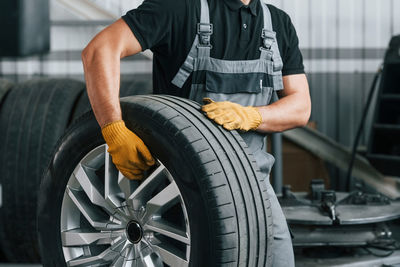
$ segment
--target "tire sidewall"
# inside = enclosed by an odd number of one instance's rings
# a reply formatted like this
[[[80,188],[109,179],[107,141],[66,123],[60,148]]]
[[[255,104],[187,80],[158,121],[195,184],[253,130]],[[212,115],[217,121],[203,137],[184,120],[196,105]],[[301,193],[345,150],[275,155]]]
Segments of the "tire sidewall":
[[[215,259],[210,238],[213,234],[207,208],[205,201],[206,197],[199,192],[206,192],[201,189],[198,182],[201,178],[187,155],[179,149],[181,144],[175,142],[176,138],[166,129],[166,131],[153,119],[151,114],[143,110],[139,113],[136,106],[121,103],[124,120],[128,128],[134,131],[146,144],[154,156],[164,164],[173,176],[184,200],[189,220],[191,236],[191,243],[190,266],[215,266]],[[61,208],[65,190],[71,174],[84,156],[97,147],[104,144],[100,129],[92,113],[88,113],[69,130],[59,144],[42,182],[38,203],[38,232],[43,266],[66,266],[62,250],[60,228]]]
[[[52,267],[57,266],[66,266],[62,248],[60,224],[62,203],[66,187],[71,175],[76,167],[85,155],[95,148],[105,143],[100,130],[93,115],[89,113],[70,129],[60,141],[56,149],[52,159],[44,176],[39,190],[37,219],[39,244],[41,253],[43,266],[47,266]]]

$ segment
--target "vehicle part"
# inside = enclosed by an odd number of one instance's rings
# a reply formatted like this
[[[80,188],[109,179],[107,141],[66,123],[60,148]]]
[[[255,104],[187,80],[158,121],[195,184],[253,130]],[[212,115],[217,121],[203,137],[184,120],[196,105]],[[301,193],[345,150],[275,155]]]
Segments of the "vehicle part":
[[[359,189],[350,193],[345,193],[326,190],[322,180],[313,180],[310,185],[310,192],[294,193],[290,191],[290,186],[284,186],[283,191],[283,197],[279,199],[288,222],[293,236],[292,242],[295,249],[296,266],[382,266],[378,263],[384,264],[395,263],[399,260],[400,238],[400,202],[391,200],[384,195],[366,193]]]
[[[297,128],[283,133],[284,138],[300,146],[323,160],[344,171],[347,171],[351,155],[350,150],[332,139],[315,130],[305,127],[303,128]],[[385,182],[386,177],[372,166],[366,158],[358,154],[355,157],[355,158],[352,176],[365,182],[379,192],[393,199],[400,198],[400,191],[392,184]]]
[[[310,226],[292,225],[291,228],[294,235],[293,244],[295,248],[296,262],[296,266],[355,266],[359,267],[370,266],[396,266],[400,265],[399,220],[382,223],[359,225],[335,226]]]
[[[376,257],[372,255],[355,254],[351,254],[345,257],[340,257],[342,258],[335,257],[327,259],[313,258],[308,258],[301,256],[296,256],[296,267],[333,267],[331,266],[339,267],[360,267],[371,266],[394,267],[398,267],[400,263],[400,252],[398,251],[391,255],[391,257]]]
[[[338,226],[297,225],[292,224],[291,229],[294,237],[293,242],[293,247],[322,247],[333,246],[337,247],[364,246],[366,245],[372,240],[380,238],[382,225],[376,224],[354,225]]]
[[[359,190],[354,191],[350,193],[342,192],[335,192],[330,190],[326,190],[318,185],[318,181],[311,182],[311,193],[304,192],[296,193],[291,192],[287,187],[284,190],[284,195],[279,200],[286,218],[289,224],[310,225],[358,225],[382,222],[393,220],[400,218],[400,201],[390,201],[389,198],[379,194],[368,194]]]
[[[147,178],[139,185],[120,176],[112,164],[106,151],[99,127],[92,113],[86,113],[68,131],[59,144],[41,185],[38,209],[38,230],[43,266],[77,266],[83,262],[87,265],[140,266],[265,266],[271,261],[272,224],[270,204],[266,191],[266,186],[245,143],[236,131],[229,132],[217,126],[200,112],[200,105],[189,100],[165,96],[135,96],[121,99],[121,104],[124,121],[145,143],[158,161],[156,168],[148,173]]]
[[[2,186],[2,206],[0,210],[0,246],[8,261],[16,262],[37,262],[39,258],[39,251],[37,243],[35,212],[37,200],[37,192],[43,172],[50,158],[57,141],[67,126],[72,109],[78,97],[84,87],[83,83],[75,81],[62,79],[46,79],[25,82],[17,85],[10,91],[1,108],[0,119],[0,145],[2,153],[0,155],[0,182]]]

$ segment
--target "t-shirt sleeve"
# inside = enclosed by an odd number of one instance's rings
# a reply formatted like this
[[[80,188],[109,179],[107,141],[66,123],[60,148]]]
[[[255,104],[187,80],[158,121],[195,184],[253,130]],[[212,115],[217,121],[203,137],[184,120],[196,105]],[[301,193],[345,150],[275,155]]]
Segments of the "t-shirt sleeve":
[[[150,49],[155,50],[162,47],[168,46],[168,41],[170,37],[173,25],[175,25],[180,22],[174,20],[180,17],[178,13],[182,8],[182,1],[172,0],[146,0],[137,8],[129,11],[121,18],[126,22],[141,45],[143,50]]]
[[[282,72],[283,76],[297,74],[302,74],[306,72],[304,72],[303,57],[299,48],[299,40],[294,26],[289,16],[287,16],[286,24],[286,28],[287,32],[282,58],[283,62],[283,67]]]

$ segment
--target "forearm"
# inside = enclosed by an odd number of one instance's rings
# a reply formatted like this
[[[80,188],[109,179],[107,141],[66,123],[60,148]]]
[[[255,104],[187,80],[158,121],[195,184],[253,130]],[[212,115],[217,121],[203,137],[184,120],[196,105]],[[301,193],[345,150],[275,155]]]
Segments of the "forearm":
[[[130,179],[142,179],[144,171],[148,170],[155,162],[150,152],[141,139],[126,127],[125,123],[121,121],[122,115],[119,99],[120,73],[120,63],[122,58],[139,53],[143,49],[126,23],[121,18],[99,33],[87,46],[82,53],[82,60],[84,68],[87,90],[91,105],[97,120],[102,129],[102,134],[108,146],[108,150],[117,169],[126,177]]]
[[[257,109],[260,113],[262,117],[262,121],[257,130],[257,131],[265,133],[268,132],[280,132],[294,128],[299,127],[305,126],[309,119],[311,111],[311,103],[308,96],[304,96],[299,93],[297,94],[292,94],[284,97],[272,104],[267,106],[257,107]]]
[[[120,59],[119,55],[114,53],[108,49],[91,49],[88,51],[84,51],[82,57],[88,94],[91,105],[97,120],[100,126],[103,126],[108,123],[119,120],[122,118],[119,100],[120,68]]]

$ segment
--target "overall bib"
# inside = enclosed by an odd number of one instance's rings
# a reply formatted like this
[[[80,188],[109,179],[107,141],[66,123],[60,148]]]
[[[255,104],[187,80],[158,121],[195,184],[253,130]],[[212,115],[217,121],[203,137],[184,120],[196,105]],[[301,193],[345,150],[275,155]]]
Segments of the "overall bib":
[[[189,98],[201,104],[204,97],[208,97],[216,101],[230,101],[245,106],[264,106],[269,104],[274,90],[283,90],[282,71],[283,65],[276,38],[276,34],[273,30],[270,11],[267,5],[261,1],[264,20],[264,27],[260,33],[263,46],[258,48],[261,52],[260,58],[255,60],[230,61],[217,59],[210,57],[210,52],[212,48],[211,39],[213,32],[213,24],[210,23],[208,0],[201,0],[201,19],[197,26],[197,34],[188,56],[172,82],[175,86],[182,87],[192,72],[193,73],[191,90]],[[294,260],[292,244],[286,221],[275,194],[269,182],[269,174],[274,162],[274,157],[266,152],[266,141],[265,135],[253,131],[240,134],[249,147],[256,160],[258,166],[265,177],[272,208],[274,241],[272,249],[274,267],[287,267],[294,266]]]

